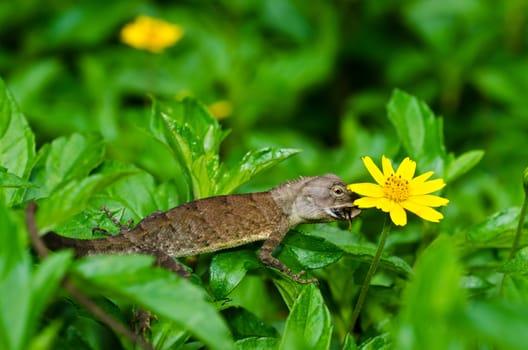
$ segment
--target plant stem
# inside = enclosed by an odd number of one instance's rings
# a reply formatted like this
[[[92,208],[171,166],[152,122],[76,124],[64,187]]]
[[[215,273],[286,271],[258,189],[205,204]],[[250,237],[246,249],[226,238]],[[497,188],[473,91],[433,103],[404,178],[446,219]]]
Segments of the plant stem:
[[[528,190],[525,188],[525,195],[523,203],[519,215],[519,219],[516,231],[507,261],[513,260],[515,254],[519,248],[525,219],[528,208]],[[503,293],[505,281],[508,274],[508,272],[505,272],[502,277],[499,288],[499,295],[502,295]]]
[[[524,201],[520,211],[520,215],[519,220],[514,238],[514,239],[510,252],[508,260],[512,259],[519,248],[523,228],[526,214],[528,207],[528,192],[526,192],[525,195]]]
[[[350,333],[352,333],[360,312],[364,303],[372,278],[376,271],[389,233],[392,226],[389,219],[386,217],[380,237],[379,243],[374,257],[360,291],[360,293],[353,312],[352,317],[350,329]]]

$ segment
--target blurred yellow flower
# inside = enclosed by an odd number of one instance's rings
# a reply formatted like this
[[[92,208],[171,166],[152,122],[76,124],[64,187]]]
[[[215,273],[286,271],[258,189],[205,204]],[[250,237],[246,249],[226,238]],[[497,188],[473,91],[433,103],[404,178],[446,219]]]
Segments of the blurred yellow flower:
[[[231,115],[233,110],[233,107],[231,103],[227,100],[219,100],[209,105],[208,108],[213,117],[218,120],[223,119]]]
[[[173,45],[180,40],[183,35],[183,27],[161,20],[146,16],[138,16],[134,21],[127,24],[121,29],[120,37],[122,42],[138,49],[143,49],[155,53],[159,53],[168,47]]]
[[[365,156],[362,160],[366,168],[377,183],[360,183],[348,185],[348,189],[366,197],[355,200],[356,205],[361,208],[368,208],[375,207],[389,213],[393,223],[399,226],[404,226],[408,223],[405,209],[428,221],[437,222],[443,218],[442,214],[431,207],[445,206],[450,202],[446,198],[428,194],[441,189],[446,185],[442,178],[428,181],[434,172],[430,171],[413,178],[417,164],[408,157],[404,159],[395,172],[390,161],[386,156],[382,157],[382,173],[369,156]]]

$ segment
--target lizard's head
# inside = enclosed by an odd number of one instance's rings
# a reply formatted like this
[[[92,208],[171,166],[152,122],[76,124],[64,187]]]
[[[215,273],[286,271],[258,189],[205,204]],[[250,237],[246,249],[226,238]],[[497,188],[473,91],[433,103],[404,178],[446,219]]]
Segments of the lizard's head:
[[[333,174],[326,174],[326,175],[314,177],[304,177],[296,181],[288,183],[276,189],[275,193],[281,197],[283,204],[287,205],[291,220],[295,224],[304,223],[327,222],[339,220],[350,220],[360,214],[360,209],[352,203],[358,198],[358,195],[348,190],[345,183],[337,176]],[[293,198],[293,202],[287,203],[287,197]]]

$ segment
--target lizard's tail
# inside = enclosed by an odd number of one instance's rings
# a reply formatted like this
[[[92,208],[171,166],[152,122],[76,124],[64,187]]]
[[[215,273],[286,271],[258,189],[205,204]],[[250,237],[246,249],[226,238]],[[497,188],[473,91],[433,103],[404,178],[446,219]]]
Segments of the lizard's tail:
[[[67,249],[69,248],[74,250],[77,257],[99,253],[109,253],[115,251],[118,244],[115,244],[123,237],[119,236],[89,240],[90,239],[76,239],[65,237],[53,232],[49,232],[42,237],[42,238],[47,247],[51,250]]]

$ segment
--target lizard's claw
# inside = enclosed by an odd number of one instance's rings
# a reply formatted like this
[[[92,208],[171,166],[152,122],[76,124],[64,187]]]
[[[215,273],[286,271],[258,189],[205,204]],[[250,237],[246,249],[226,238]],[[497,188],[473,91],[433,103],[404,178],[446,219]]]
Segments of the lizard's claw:
[[[144,339],[146,339],[147,333],[151,333],[151,320],[157,321],[158,319],[156,315],[152,314],[148,311],[140,309],[135,311],[132,319],[133,327],[137,334],[141,334]]]
[[[308,283],[314,283],[318,284],[318,279],[316,278],[310,278],[306,279],[300,278],[305,275],[306,275],[306,271],[303,270],[296,274],[291,274],[290,277],[295,281],[299,283],[307,284]]]

